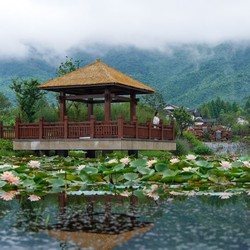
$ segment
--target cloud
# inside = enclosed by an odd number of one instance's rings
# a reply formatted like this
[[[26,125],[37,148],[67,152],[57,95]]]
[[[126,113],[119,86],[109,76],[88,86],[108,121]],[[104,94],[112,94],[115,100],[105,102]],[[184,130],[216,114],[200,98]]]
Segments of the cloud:
[[[250,18],[249,12],[250,6],[250,0],[21,0],[9,0],[0,2],[0,22],[1,26],[0,57],[25,57],[31,53],[31,48],[43,53],[65,54],[68,49],[75,48],[85,49],[92,44],[119,45],[129,45],[149,49],[153,48],[162,49],[169,44],[204,43],[216,44],[225,41],[250,41],[250,32],[249,28]]]

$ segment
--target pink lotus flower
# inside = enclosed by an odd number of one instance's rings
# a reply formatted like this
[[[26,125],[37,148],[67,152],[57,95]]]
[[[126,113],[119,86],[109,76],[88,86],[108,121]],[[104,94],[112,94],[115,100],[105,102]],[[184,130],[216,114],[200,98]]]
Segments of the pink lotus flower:
[[[120,159],[120,162],[124,164],[128,164],[130,161],[131,160],[127,157]]]
[[[5,171],[1,176],[1,180],[7,181],[9,184],[18,184],[20,180],[20,178],[16,176],[14,176],[12,172],[8,171]]]
[[[155,201],[159,199],[159,194],[157,193],[158,185],[154,184],[150,187],[150,190],[147,190],[146,193],[147,196],[153,198]]]
[[[186,159],[189,160],[195,160],[196,158],[196,156],[194,155],[190,154],[186,156]]]
[[[35,168],[39,168],[41,164],[39,163],[41,162],[37,161],[31,160],[28,164],[30,167]]]
[[[5,171],[5,173],[4,171],[2,175],[1,173],[1,179],[7,181],[11,178],[15,177],[14,176],[13,173],[9,171]]]
[[[27,198],[31,201],[38,201],[42,198],[41,197],[33,194],[34,195],[31,195]]]
[[[7,192],[0,194],[0,196],[3,200],[8,201],[12,200],[15,196],[17,192],[15,191],[11,191]]]
[[[226,161],[221,161],[221,164],[220,164],[223,169],[226,170],[230,169],[232,167],[230,162]]]
[[[149,160],[147,163],[147,167],[153,167],[151,166],[157,162],[157,160]]]
[[[181,162],[180,161],[178,158],[174,158],[169,161],[174,164],[175,163]]]

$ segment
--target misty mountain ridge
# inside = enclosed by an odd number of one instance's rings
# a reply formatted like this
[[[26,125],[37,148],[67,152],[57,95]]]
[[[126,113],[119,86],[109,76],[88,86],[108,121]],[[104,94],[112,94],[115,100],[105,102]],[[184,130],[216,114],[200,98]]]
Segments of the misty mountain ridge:
[[[88,51],[72,50],[64,57],[59,58],[49,59],[33,51],[32,55],[24,59],[4,59],[0,60],[0,72],[1,92],[3,93],[13,101],[15,97],[13,92],[10,88],[13,79],[18,78],[33,78],[38,79],[41,83],[56,77],[56,70],[60,64],[66,60],[66,56],[81,61],[81,67],[93,62],[98,58],[110,66],[152,87],[161,93],[166,103],[193,108],[199,107],[202,103],[207,102],[218,97],[226,101],[242,104],[246,98],[250,95],[250,44],[224,43],[216,46],[211,46],[204,44],[199,44],[172,46],[167,47],[166,50],[145,50],[132,47],[120,46],[122,47],[111,47],[100,45],[92,48]]]

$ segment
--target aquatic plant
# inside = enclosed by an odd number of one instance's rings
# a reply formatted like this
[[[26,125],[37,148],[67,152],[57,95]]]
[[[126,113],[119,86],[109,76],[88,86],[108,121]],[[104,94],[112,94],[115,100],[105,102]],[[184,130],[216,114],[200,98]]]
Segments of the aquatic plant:
[[[213,156],[188,155],[179,157],[170,157],[163,160],[155,157],[153,158],[146,157],[140,158],[127,157],[119,158],[114,156],[103,159],[93,159],[70,157],[65,158],[56,156],[50,157],[36,157],[31,155],[23,158],[17,157],[2,157],[0,161],[0,198],[7,201],[11,200],[18,195],[26,194],[29,201],[37,201],[47,194],[60,192],[86,194],[90,193],[99,194],[110,194],[127,196],[134,195],[138,197],[150,197],[157,201],[161,196],[192,195],[200,195],[201,193],[211,195],[218,192],[220,199],[228,199],[234,194],[243,193],[250,194],[250,160],[249,156],[239,157],[233,156],[229,157]]]

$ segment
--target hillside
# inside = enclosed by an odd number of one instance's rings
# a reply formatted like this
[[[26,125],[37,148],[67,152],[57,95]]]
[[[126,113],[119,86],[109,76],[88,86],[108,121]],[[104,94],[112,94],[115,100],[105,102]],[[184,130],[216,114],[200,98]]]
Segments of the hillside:
[[[122,47],[110,48],[99,45],[95,52],[88,53],[80,51],[72,51],[68,56],[74,59],[82,60],[82,66],[93,62],[97,57],[104,61],[104,62],[126,74],[137,79],[161,92],[166,102],[178,105],[182,105],[190,107],[197,107],[201,104],[210,100],[214,99],[218,96],[227,101],[241,103],[244,99],[250,95],[250,45],[246,46],[228,43],[212,47],[205,45],[192,45],[169,47],[167,51],[144,50],[128,47]],[[56,76],[55,72],[61,61],[57,64],[51,65],[44,60],[37,59],[37,56],[22,61],[14,60],[0,60],[0,75],[1,91],[13,101],[14,95],[10,89],[11,79],[18,77],[27,78],[36,78],[43,82]]]

